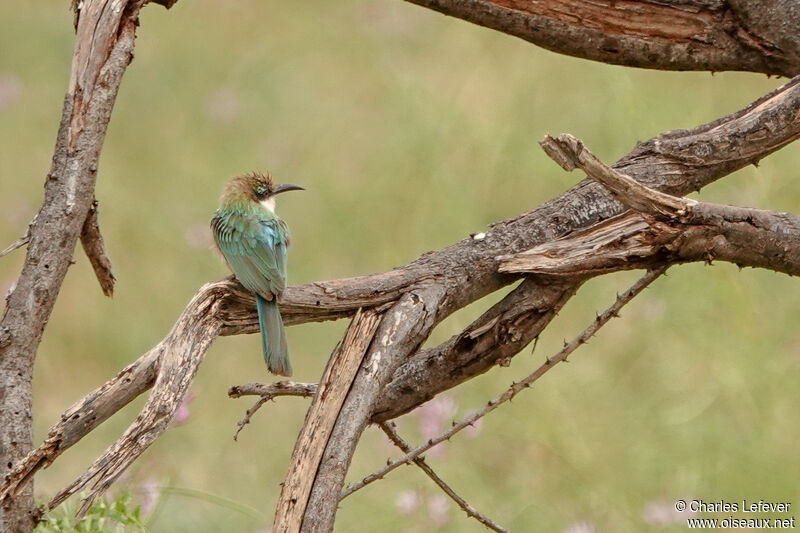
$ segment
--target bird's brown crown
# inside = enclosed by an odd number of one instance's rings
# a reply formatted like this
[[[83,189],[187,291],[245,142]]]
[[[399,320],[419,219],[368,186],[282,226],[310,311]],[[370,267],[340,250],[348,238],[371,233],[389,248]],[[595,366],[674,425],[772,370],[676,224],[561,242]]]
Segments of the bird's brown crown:
[[[269,172],[264,173],[256,171],[250,173],[232,178],[226,185],[224,196],[235,197],[244,195],[254,201],[259,202],[269,196],[274,190],[274,184]]]

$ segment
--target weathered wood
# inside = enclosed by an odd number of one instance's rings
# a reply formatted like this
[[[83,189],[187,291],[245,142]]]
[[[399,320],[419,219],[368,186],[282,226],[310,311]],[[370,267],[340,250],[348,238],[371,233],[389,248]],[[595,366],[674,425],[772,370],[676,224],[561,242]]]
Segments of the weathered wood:
[[[409,451],[402,457],[387,463],[384,467],[348,487],[341,493],[339,501],[376,480],[381,479],[389,472],[405,464],[409,464],[428,450],[450,438],[460,431],[472,425],[480,419],[503,404],[510,401],[520,392],[528,388],[560,362],[564,362],[580,346],[584,344],[603,326],[614,317],[618,317],[621,309],[665,272],[668,267],[662,266],[648,272],[628,289],[618,296],[610,307],[600,314],[576,337],[564,346],[558,353],[551,357],[546,357],[544,362],[535,370],[523,379],[514,383],[500,395],[486,404],[482,409],[466,417],[439,435],[428,440],[416,448]]]
[[[67,487],[54,496],[48,505],[52,509],[92,481],[92,490],[84,498],[77,514],[78,519],[86,512],[94,499],[108,488],[125,470],[134,461],[147,449],[152,442],[166,430],[187,391],[206,352],[219,334],[220,325],[213,309],[220,301],[208,291],[201,291],[193,299],[179,319],[167,337],[152,351],[159,351],[159,372],[149,397],[138,416],[117,441],[112,445],[90,466],[88,470]]]
[[[438,346],[420,350],[396,371],[391,381],[384,389],[373,410],[371,421],[380,422],[400,416],[431,399],[437,394],[485,372],[497,365],[507,366],[512,358],[540,334],[579,288],[581,281],[573,279],[548,281],[531,277],[527,279],[458,334]]]
[[[725,260],[741,266],[759,267],[794,275],[800,274],[800,216],[757,209],[722,205],[669,195],[649,188],[607,166],[598,159],[575,137],[565,134],[557,138],[547,137],[542,144],[548,154],[568,169],[581,168],[591,177],[608,188],[617,199],[634,210],[556,240],[538,245],[529,250],[509,256],[501,256],[500,272],[529,273],[589,276],[606,272],[694,261]]]
[[[398,336],[381,337],[380,346],[373,346],[341,409],[315,478],[303,525],[306,531],[330,531],[336,509],[329,495],[340,483],[368,417],[391,417],[513,355],[542,328],[579,285],[580,280],[550,284],[545,280],[527,280],[465,331],[437,348],[416,351],[435,323],[465,305],[518,278],[498,271],[498,255],[514,254],[619,214],[623,209],[603,188],[584,182],[562,197],[518,218],[495,225],[483,239],[469,239],[388,273],[310,285],[288,293],[282,303],[287,324],[352,316],[359,308],[388,311],[384,325]],[[113,291],[113,276],[91,205],[99,153],[121,76],[131,58],[136,17],[145,0],[87,0],[75,4],[77,36],[72,71],[44,204],[31,227],[28,256],[0,326],[0,473],[30,447],[30,378],[34,355],[79,235],[105,293]],[[788,75],[800,72],[800,8],[789,0],[756,3],[739,0],[675,0],[615,2],[484,0],[411,0],[416,3],[509,33],[556,51],[616,64],[663,69],[742,70]],[[24,531],[32,526],[30,476],[155,381],[155,387],[140,417],[108,451],[56,501],[96,478],[94,488],[82,511],[164,430],[210,344],[218,334],[234,334],[256,330],[251,298],[230,281],[201,289],[167,339],[69,411],[40,447],[15,467],[4,483],[0,519],[5,527]],[[797,79],[743,111],[692,131],[667,133],[639,147],[615,165],[635,179],[680,196],[768,154],[798,137]],[[688,220],[677,216],[687,239],[675,246],[679,258],[694,257],[701,251],[736,262],[795,272],[794,235],[770,235],[786,228],[793,234],[797,220],[780,214],[708,207],[704,204],[689,209],[699,228],[687,228]],[[755,230],[761,239],[752,254],[745,245]],[[399,307],[415,296],[424,302],[404,310]],[[691,236],[710,227],[718,233],[700,235],[693,245]],[[152,0],[169,8],[176,0]],[[508,307],[515,303],[524,304],[521,311]]]
[[[31,379],[34,359],[42,334],[71,261],[76,244],[92,201],[99,156],[121,78],[132,58],[137,17],[144,0],[87,0],[77,22],[77,31],[70,79],[65,99],[51,169],[46,178],[44,201],[30,228],[30,240],[22,271],[7,300],[7,304],[0,326],[0,476],[4,476],[32,447]],[[33,503],[32,488],[28,487],[15,498],[0,502],[0,528],[4,531],[30,531],[37,518]]]
[[[314,399],[307,413],[304,425],[296,441],[294,449],[276,508],[272,532],[299,532],[315,476],[338,415],[381,320],[381,316],[373,311],[359,311],[353,319],[341,342],[334,351],[326,366]]]
[[[792,0],[769,0],[761,2],[710,0],[630,0],[622,2],[611,0],[592,1],[580,0],[406,0],[412,3],[520,38],[555,52],[617,65],[665,70],[694,70],[711,71],[740,70],[792,77],[800,72],[800,42],[796,37],[800,32],[800,6]]]
[[[255,395],[269,400],[283,396],[289,396],[308,397],[313,396],[317,393],[318,387],[318,383],[305,383],[289,381],[284,380],[269,384],[257,383],[250,383],[242,385],[232,386],[228,391],[229,398],[237,398]]]
[[[315,477],[306,509],[302,519],[302,531],[318,533],[332,531],[338,499],[330,496],[340,492],[355,449],[363,431],[367,425],[374,405],[380,393],[399,365],[423,343],[438,320],[437,311],[441,306],[444,295],[443,287],[437,284],[427,284],[404,294],[384,316],[338,416]]]
[[[656,190],[678,196],[697,190],[719,178],[748,164],[752,164],[800,136],[800,76],[736,113],[689,130],[678,130],[662,134],[640,145],[614,164],[613,168]],[[458,334],[439,346],[419,351],[401,367],[383,393],[375,410],[374,421],[388,420],[406,412],[443,391],[458,385],[514,354],[539,334],[548,323],[540,320],[523,335],[522,341],[508,344],[474,345],[466,341],[464,333]],[[510,249],[529,243],[538,244],[553,240],[621,213],[625,209],[605,188],[591,180],[584,180],[561,196],[519,217],[493,225],[493,230],[508,237]],[[577,289],[579,281],[567,282],[563,290],[548,285],[548,280],[531,281],[542,286],[543,295],[537,306],[560,306],[559,302]],[[487,284],[494,290],[497,277],[480,277],[481,282]],[[484,263],[476,262],[476,270],[482,270]]]

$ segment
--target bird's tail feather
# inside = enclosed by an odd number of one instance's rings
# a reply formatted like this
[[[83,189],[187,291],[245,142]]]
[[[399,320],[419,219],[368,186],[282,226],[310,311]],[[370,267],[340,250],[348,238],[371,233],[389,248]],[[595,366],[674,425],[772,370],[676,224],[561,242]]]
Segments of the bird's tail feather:
[[[261,333],[263,354],[270,372],[287,377],[292,375],[284,329],[279,309],[274,297],[270,302],[256,294],[257,309]]]

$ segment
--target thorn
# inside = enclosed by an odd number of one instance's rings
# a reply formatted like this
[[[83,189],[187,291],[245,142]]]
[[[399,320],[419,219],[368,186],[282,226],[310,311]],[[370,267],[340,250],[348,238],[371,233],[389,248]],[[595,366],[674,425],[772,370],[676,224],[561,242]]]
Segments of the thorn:
[[[531,350],[531,354],[533,354],[535,351],[538,343],[539,337],[539,335],[537,335],[534,339],[533,341],[533,345]]]

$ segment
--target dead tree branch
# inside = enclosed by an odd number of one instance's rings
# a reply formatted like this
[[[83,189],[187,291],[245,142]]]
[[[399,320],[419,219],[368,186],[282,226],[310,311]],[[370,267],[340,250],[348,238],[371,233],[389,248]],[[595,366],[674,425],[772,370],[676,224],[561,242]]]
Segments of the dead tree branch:
[[[483,237],[465,240],[387,273],[289,288],[281,301],[286,324],[354,317],[350,329],[329,362],[295,450],[275,515],[274,531],[331,531],[345,473],[365,425],[400,415],[438,393],[506,361],[541,332],[589,273],[636,267],[656,268],[630,290],[640,290],[672,262],[717,258],[796,274],[799,218],[788,215],[687,201],[679,197],[773,152],[800,136],[800,82],[797,78],[739,112],[692,130],[666,133],[639,146],[610,169],[589,158],[574,163],[590,172],[602,170],[608,190],[589,179],[539,208],[493,226]],[[97,222],[94,188],[98,159],[121,77],[131,60],[139,9],[149,0],[86,0],[76,3],[76,39],[70,80],[43,205],[30,227],[26,261],[0,324],[0,473],[5,474],[0,493],[0,524],[11,530],[27,530],[33,525],[31,478],[33,474],[142,392],[154,387],[138,418],[88,469],[49,503],[52,507],[91,482],[93,488],[78,512],[79,516],[168,426],[210,344],[219,336],[256,331],[252,297],[230,280],[203,286],[163,341],[67,411],[39,448],[22,457],[32,447],[30,383],[36,349],[80,237],[105,295],[112,295],[114,279]],[[622,65],[677,70],[744,70],[789,76],[800,72],[800,15],[791,0],[768,0],[768,6],[736,0],[679,0],[615,2],[484,0],[409,0],[415,3],[511,34],[559,52]],[[508,261],[532,258],[567,242],[577,231],[613,253],[607,263],[574,263],[569,280],[530,276],[459,335],[435,348],[419,349],[435,325],[449,314],[537,269],[510,269]],[[649,252],[621,253],[619,239],[640,243],[656,239]],[[562,352],[526,379],[528,385],[569,354]],[[268,397],[264,396],[248,412],[240,428]],[[170,8],[177,0],[151,0]],[[408,452],[405,462],[419,457],[416,449]],[[754,250],[745,246],[755,237],[759,245]],[[516,383],[506,394],[514,395],[521,390]],[[639,212],[623,213],[626,205]]]
[[[287,325],[352,316],[358,309],[387,309],[384,323],[400,301],[416,297],[425,305],[412,305],[433,323],[409,332],[404,345],[373,345],[351,391],[363,392],[362,401],[348,397],[341,412],[353,414],[347,423],[338,423],[330,439],[346,451],[342,456],[324,454],[320,473],[348,464],[354,441],[366,422],[362,416],[368,403],[372,422],[394,418],[438,394],[508,359],[538,335],[581,283],[580,279],[561,280],[529,278],[463,332],[437,347],[417,350],[432,325],[459,308],[519,279],[519,275],[499,273],[499,256],[516,254],[622,213],[624,208],[603,186],[586,179],[565,194],[525,214],[493,225],[483,239],[468,238],[437,252],[426,254],[408,265],[385,273],[287,288],[280,303]],[[683,195],[760,159],[800,136],[800,77],[733,114],[697,128],[666,133],[639,145],[612,167],[638,181],[669,194]],[[117,410],[150,387],[168,368],[160,360],[175,338],[171,336],[70,409],[50,431],[44,445],[16,464],[0,489],[0,499],[21,488],[37,469],[46,465]],[[188,306],[182,317],[194,317],[185,335],[231,335],[258,331],[253,299],[234,281],[226,280],[204,286],[192,302],[210,301],[208,305]],[[444,292],[435,298],[426,296],[433,286]],[[328,478],[329,489],[342,480],[335,474]],[[373,356],[386,354],[378,370]]]
[[[758,100],[739,112],[690,130],[680,130],[662,134],[638,146],[611,167],[654,189],[673,195],[683,195],[701,188],[716,179],[748,164],[753,164],[780,147],[774,142],[784,136],[779,131],[791,130],[791,141],[798,137],[800,121],[800,100],[795,100],[784,90],[800,82],[800,78],[796,78],[773,93]],[[513,355],[539,334],[550,321],[546,318],[527,330],[513,330],[503,343],[470,343],[469,332],[495,319],[490,310],[474,324],[438,347],[421,350],[402,366],[381,396],[373,421],[387,420],[405,413],[443,391],[458,385]],[[492,230],[509,236],[509,241],[516,244],[529,239],[538,244],[548,242],[622,213],[624,208],[599,184],[584,180],[563,195],[520,217],[494,225]],[[551,280],[533,278],[530,290],[534,295],[537,285],[544,292],[535,306],[540,309],[559,308],[561,302],[577,289],[579,281],[564,281],[563,287],[554,286]],[[513,230],[521,223],[529,225],[527,233],[523,236]],[[776,131],[766,126],[770,123],[783,124]],[[777,109],[771,106],[781,101]],[[771,108],[765,116],[761,113]]]
[[[22,271],[7,300],[7,306],[0,325],[0,386],[5,392],[0,398],[0,476],[32,449],[31,379],[34,359],[42,334],[71,261],[75,246],[92,202],[99,156],[122,76],[131,60],[139,11],[146,0],[85,0],[76,18],[76,37],[70,78],[64,104],[51,168],[46,178],[44,201],[29,230],[30,240]],[[36,520],[31,487],[13,499],[5,499],[0,506],[0,524],[5,531],[29,531]]]
[[[305,383],[289,381],[284,380],[269,384],[257,383],[251,383],[233,386],[229,390],[227,395],[231,398],[237,398],[245,396],[260,396],[268,401],[277,397],[286,396],[310,397],[316,394],[318,387],[318,383]]]
[[[92,481],[92,490],[83,500],[76,517],[81,518],[98,495],[103,493],[148,446],[167,428],[187,391],[206,352],[219,333],[219,325],[212,307],[218,304],[217,298],[205,298],[202,290],[192,301],[187,308],[194,312],[183,314],[163,342],[153,350],[162,352],[158,355],[160,363],[159,372],[151,393],[139,415],[120,438],[111,446],[90,466],[88,470],[53,498],[49,504],[50,510]]]
[[[532,2],[517,0],[406,0],[412,3],[520,38],[551,51],[612,64],[662,70],[749,71],[790,77],[800,73],[800,44],[796,38],[800,31],[800,7],[791,0],[770,0],[766,2],[708,0],[637,0],[622,2],[608,1],[592,2],[577,0],[547,0]]]
[[[759,267],[794,275],[800,274],[800,216],[757,209],[722,205],[673,196],[651,189],[603,164],[577,139],[570,135],[561,135],[557,138],[547,137],[542,144],[548,154],[568,170],[579,168],[608,188],[617,199],[634,210],[557,240],[539,245],[525,252],[501,258],[500,271],[577,275],[594,275],[605,272],[695,261],[725,260],[741,266]]]
[[[245,425],[249,424],[253,415],[268,401],[280,396],[290,396],[309,397],[315,395],[318,389],[318,383],[300,383],[289,381],[281,381],[269,384],[253,383],[231,387],[228,392],[228,397],[235,398],[248,395],[255,395],[260,397],[251,408],[247,410],[245,415],[237,424],[237,429],[234,435],[234,440],[238,440],[238,436]]]
[[[501,533],[507,533],[506,529],[500,526],[492,520],[479,512],[463,498],[456,493],[427,463],[422,456],[417,456],[412,461],[429,477],[466,513],[468,517],[474,518],[489,529]],[[413,451],[406,441],[398,434],[394,425],[392,422],[382,422],[378,424],[381,429],[393,443],[405,453]]]
[[[437,321],[436,315],[445,294],[440,285],[432,283],[403,295],[394,306],[385,313],[345,400],[339,411],[324,453],[315,474],[305,513],[296,521],[286,523],[279,514],[284,495],[283,490],[277,508],[272,531],[314,531],[332,531],[338,500],[329,496],[339,493],[358,441],[368,422],[377,397],[396,369],[410,353],[414,352],[427,338]],[[284,483],[292,479],[291,472]]]
[[[478,420],[505,403],[511,400],[521,391],[529,387],[558,363],[566,361],[568,356],[585,343],[603,326],[612,318],[619,316],[619,311],[630,301],[665,272],[668,267],[660,267],[649,271],[632,286],[616,298],[615,302],[601,314],[583,331],[554,356],[549,358],[532,373],[520,381],[512,384],[506,391],[496,398],[490,401],[480,410],[467,417],[440,435],[429,440],[422,445],[408,452],[402,457],[389,463],[384,467],[346,488],[341,494],[339,500],[343,499],[360,489],[373,482],[383,478],[387,474],[401,465],[408,464],[433,447],[451,438],[465,428],[471,426]]]
[[[276,509],[273,530],[290,531],[299,531],[319,466],[344,402],[365,356],[382,321],[382,317],[373,311],[359,312],[353,319],[343,339],[329,360],[300,434],[295,445],[287,475],[284,481]]]

